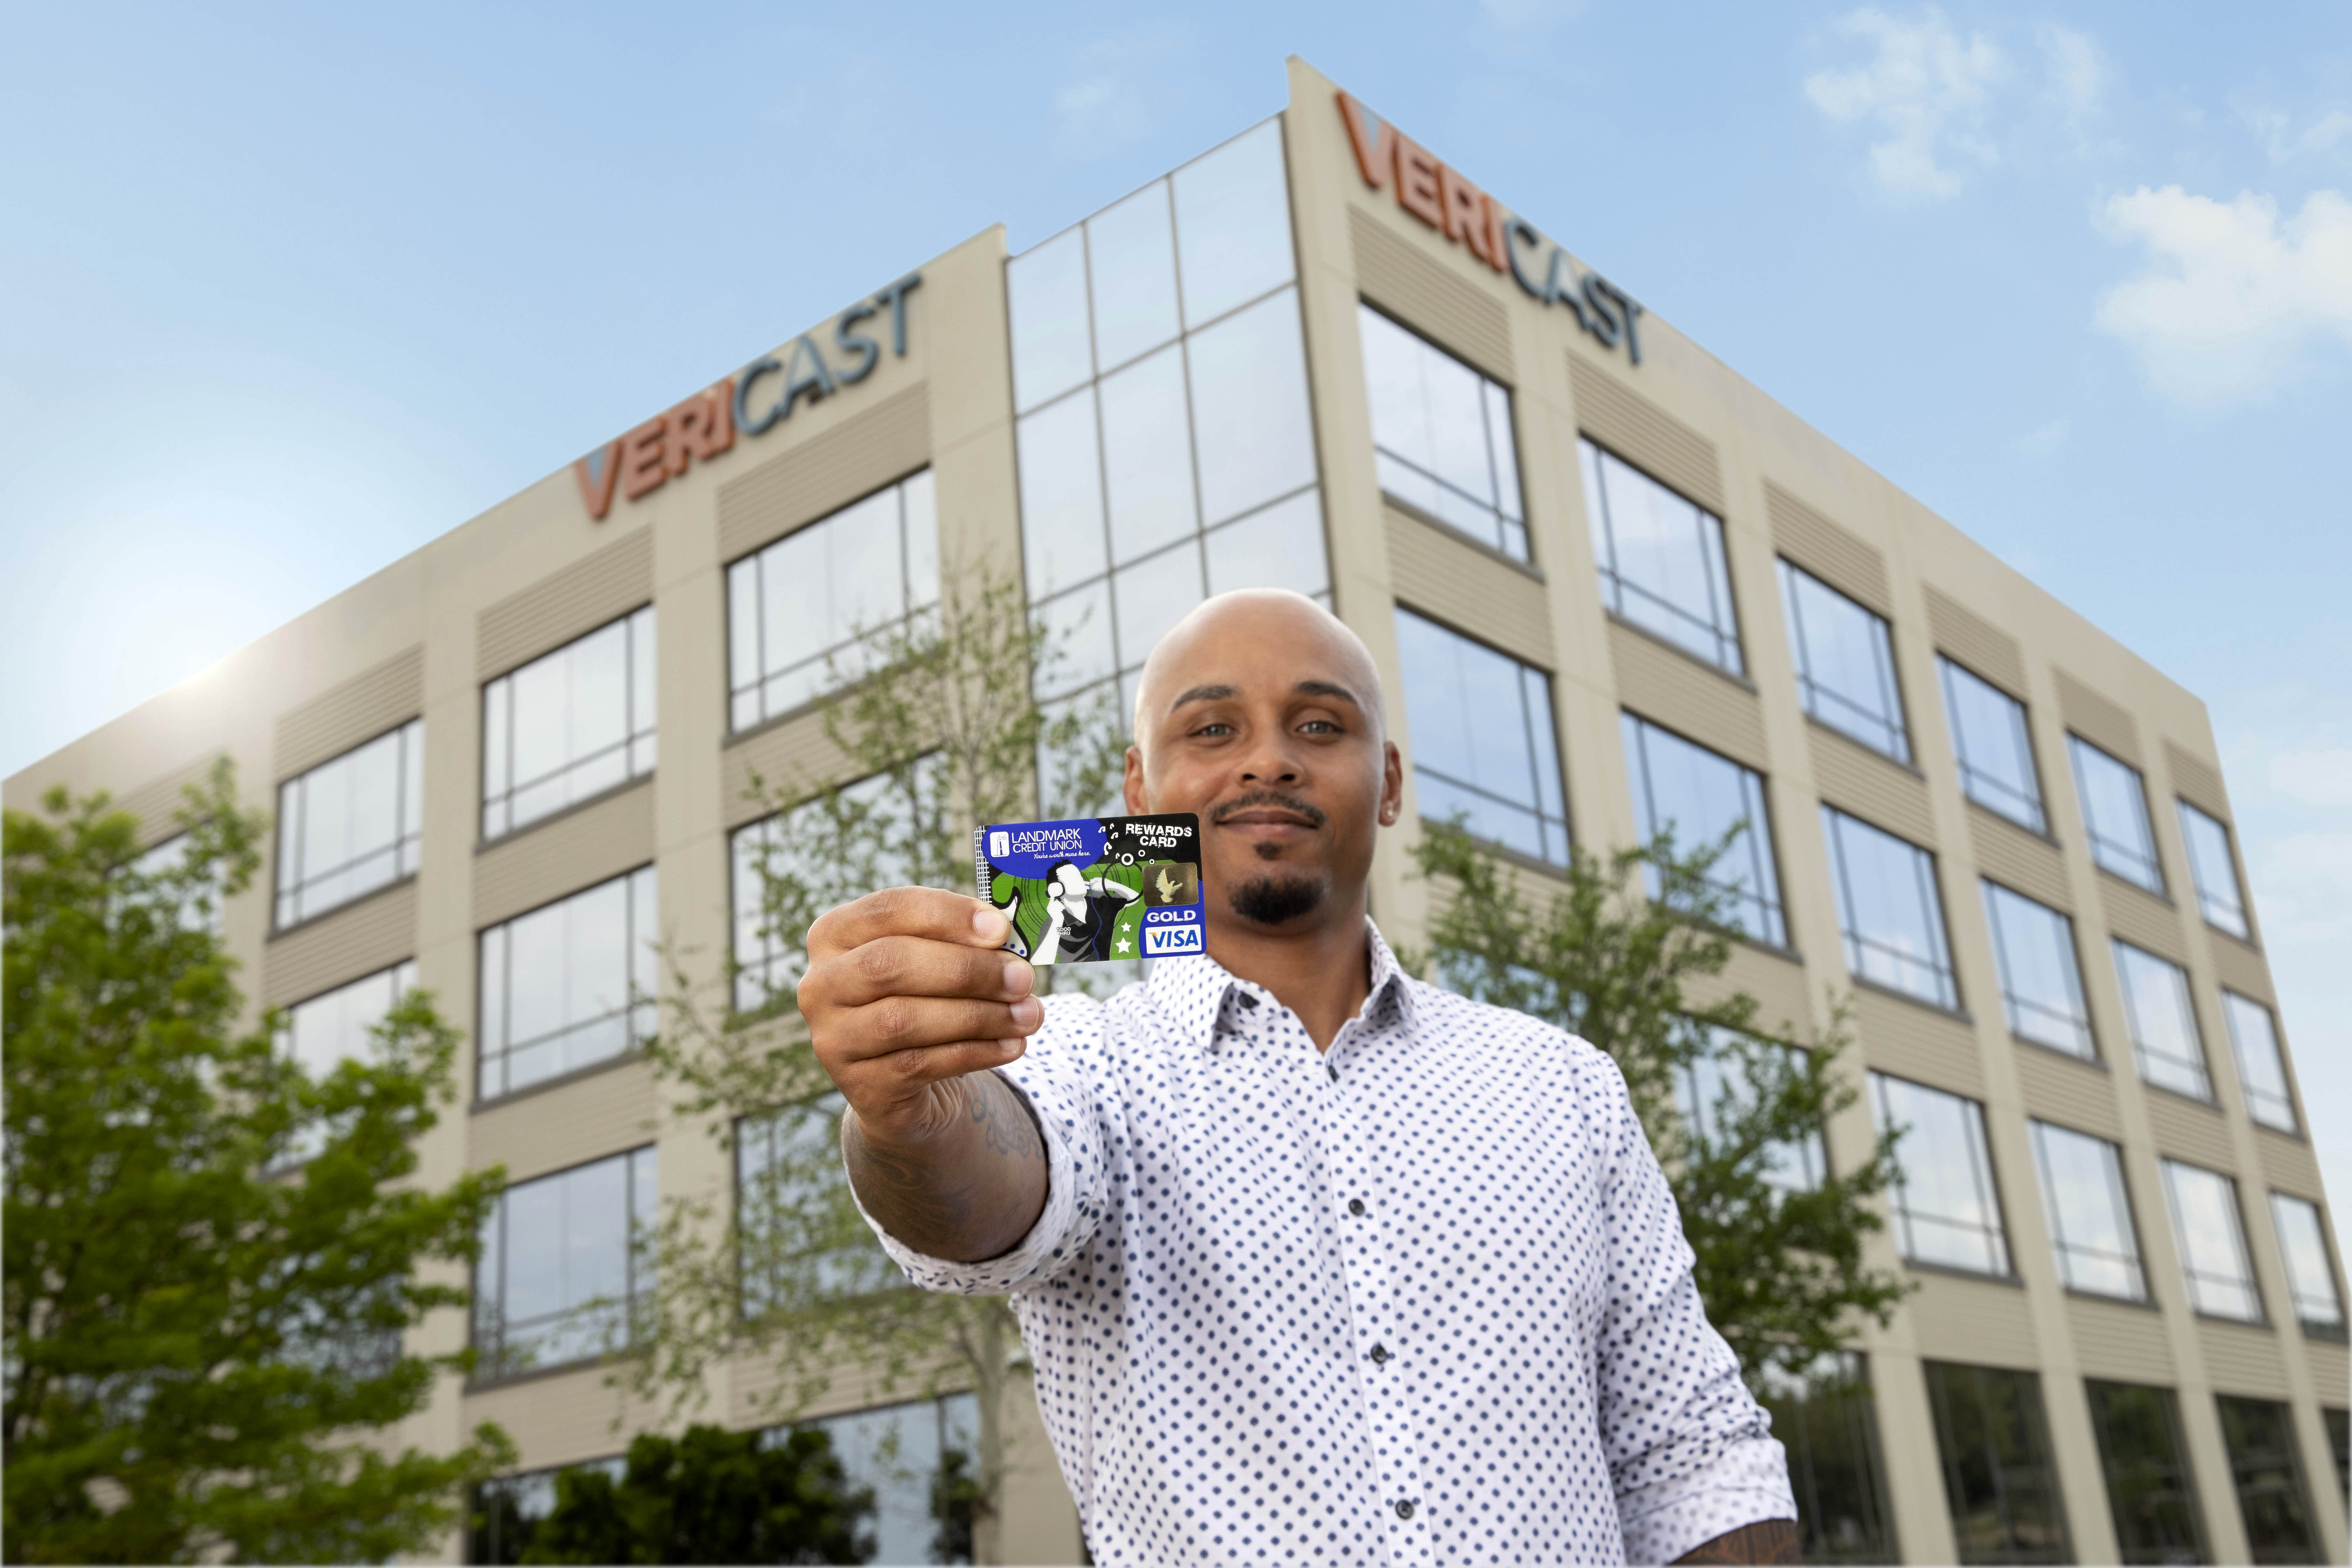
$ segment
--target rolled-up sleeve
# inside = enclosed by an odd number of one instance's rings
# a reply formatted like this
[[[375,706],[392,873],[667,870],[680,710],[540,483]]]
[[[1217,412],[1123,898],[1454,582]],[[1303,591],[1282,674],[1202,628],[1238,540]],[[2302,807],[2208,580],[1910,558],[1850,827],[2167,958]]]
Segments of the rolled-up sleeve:
[[[1046,1019],[1022,1058],[995,1071],[1024,1096],[1034,1113],[1047,1157],[1047,1196],[1043,1213],[1013,1249],[996,1258],[968,1264],[925,1255],[893,1237],[859,1201],[858,1209],[887,1254],[915,1284],[929,1290],[966,1295],[1008,1294],[1051,1277],[1083,1247],[1100,1222],[1108,1184],[1105,1162],[1106,1135],[1100,1100],[1085,1068],[1103,1028],[1100,1005],[1081,994],[1046,998]]]
[[[1670,1190],[1612,1064],[1617,1125],[1594,1131],[1604,1142],[1608,1285],[1597,1338],[1600,1425],[1616,1497],[1626,1558],[1631,1563],[1668,1563],[1719,1534],[1756,1521],[1797,1517],[1782,1446],[1769,1435],[1770,1417],[1747,1390],[1735,1353],[1707,1321],[1692,1276],[1693,1260]]]

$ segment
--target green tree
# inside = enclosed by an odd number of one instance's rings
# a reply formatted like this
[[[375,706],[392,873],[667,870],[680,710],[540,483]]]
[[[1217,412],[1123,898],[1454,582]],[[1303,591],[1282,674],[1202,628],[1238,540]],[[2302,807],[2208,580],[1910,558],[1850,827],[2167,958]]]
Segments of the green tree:
[[[532,1530],[517,1560],[523,1564],[709,1564],[864,1563],[874,1554],[872,1489],[853,1487],[825,1433],[808,1427],[793,1429],[780,1443],[764,1444],[760,1434],[697,1424],[677,1439],[644,1433],[632,1441],[622,1477],[582,1467],[555,1477],[556,1507]]]
[[[1097,812],[1115,795],[1126,742],[1108,692],[1049,710],[1035,700],[1034,675],[1054,669],[1062,650],[1030,613],[1019,577],[949,569],[937,609],[866,637],[822,705],[822,726],[840,763],[831,778],[755,782],[752,795],[772,813],[746,866],[761,889],[761,959],[730,961],[724,998],[693,973],[692,953],[669,952],[664,1031],[648,1051],[680,1114],[702,1119],[737,1162],[735,1202],[671,1201],[654,1238],[659,1283],[651,1331],[624,1373],[641,1392],[698,1403],[711,1364],[742,1354],[768,1363],[774,1377],[758,1406],[775,1418],[794,1417],[846,1366],[871,1368],[885,1393],[911,1383],[929,1394],[969,1386],[979,1405],[968,1508],[973,1561],[992,1562],[1004,1478],[1005,1394],[1019,1340],[1003,1300],[934,1295],[913,1289],[874,1241],[851,1199],[838,1149],[840,1102],[810,1048],[793,998],[805,931],[823,911],[882,886],[919,884],[970,890],[976,824]],[[1055,984],[1104,983],[1102,975],[1060,976]]]
[[[1893,1175],[1891,1135],[1855,1168],[1795,1180],[1790,1169],[1859,1091],[1836,1068],[1851,1038],[1842,1009],[1826,1030],[1761,1019],[1757,999],[1739,991],[1709,1002],[1692,993],[1722,973],[1730,958],[1731,898],[1708,877],[1732,838],[1682,853],[1668,836],[1604,858],[1577,849],[1559,886],[1538,905],[1524,876],[1457,825],[1428,824],[1413,852],[1420,872],[1436,885],[1428,952],[1413,958],[1467,995],[1541,1017],[1606,1052],[1622,1070],[1636,1111],[1666,1173],[1695,1259],[1695,1279],[1710,1321],[1737,1352],[1750,1384],[1759,1391],[1807,1376],[1825,1355],[1849,1343],[1862,1316],[1885,1323],[1907,1289],[1897,1276],[1864,1266],[1864,1240],[1885,1224],[1873,1201]]]
[[[415,1186],[414,1145],[449,1099],[456,1036],[415,993],[379,1027],[375,1056],[312,1080],[274,1042],[275,1016],[240,1032],[242,1000],[209,917],[252,879],[266,820],[239,808],[225,762],[181,810],[188,847],[172,865],[138,859],[136,822],[96,796],[46,795],[42,814],[5,813],[5,1527],[6,1558],[16,1562],[371,1561],[424,1548],[456,1519],[460,1489],[513,1458],[495,1426],[446,1457],[389,1447],[382,1430],[425,1405],[436,1375],[467,1359],[403,1354],[398,1334],[433,1310],[463,1305],[465,1291],[419,1280],[424,1265],[470,1259],[500,1173],[473,1173],[440,1193]]]

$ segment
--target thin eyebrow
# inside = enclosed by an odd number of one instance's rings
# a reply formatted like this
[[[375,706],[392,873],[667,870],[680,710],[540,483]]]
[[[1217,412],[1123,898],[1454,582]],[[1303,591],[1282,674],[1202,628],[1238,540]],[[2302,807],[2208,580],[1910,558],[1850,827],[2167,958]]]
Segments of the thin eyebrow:
[[[1349,689],[1336,683],[1317,679],[1307,679],[1297,682],[1293,688],[1294,693],[1298,695],[1328,697],[1341,700],[1361,710],[1361,705],[1356,696]]]
[[[1168,711],[1171,713],[1189,703],[1229,700],[1239,695],[1238,689],[1229,685],[1202,685],[1190,689],[1179,695],[1171,704]]]

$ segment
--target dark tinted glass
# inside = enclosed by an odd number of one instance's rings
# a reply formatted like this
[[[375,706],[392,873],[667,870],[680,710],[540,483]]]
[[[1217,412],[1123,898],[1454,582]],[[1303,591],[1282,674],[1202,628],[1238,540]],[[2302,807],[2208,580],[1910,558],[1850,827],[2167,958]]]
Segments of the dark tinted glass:
[[[2030,1373],[1935,1363],[1925,1363],[1959,1561],[1965,1563],[2064,1563],[2072,1560],[2037,1376]]]
[[[2322,1413],[2333,1453],[2338,1489],[2347,1497],[2347,1511],[2352,1511],[2352,1411],[2340,1408],[2324,1408]]]
[[[2289,1408],[2283,1403],[2223,1396],[2217,1403],[2252,1559],[2255,1563],[2315,1563],[2321,1561],[2293,1436]]]
[[[2210,1561],[2173,1391],[2169,1389],[2090,1381],[2086,1388],[2122,1560],[2125,1563],[2197,1563]]]
[[[1761,1399],[1772,1416],[1772,1431],[1787,1449],[1790,1476],[1799,1509],[1801,1556],[1810,1563],[1878,1563],[1898,1560],[1885,1499],[1885,1483],[1866,1366],[1857,1355],[1843,1354],[1826,1359],[1808,1378],[1777,1383]]]

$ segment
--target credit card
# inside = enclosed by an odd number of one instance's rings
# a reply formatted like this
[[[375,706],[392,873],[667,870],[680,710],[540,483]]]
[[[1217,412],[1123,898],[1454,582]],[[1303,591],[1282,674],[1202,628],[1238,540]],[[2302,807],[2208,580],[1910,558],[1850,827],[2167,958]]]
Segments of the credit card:
[[[1013,931],[1006,947],[1039,965],[1204,953],[1204,907],[1201,884],[1199,825],[1195,814],[1182,813],[992,825],[975,830],[975,868],[979,897],[1010,914]]]

